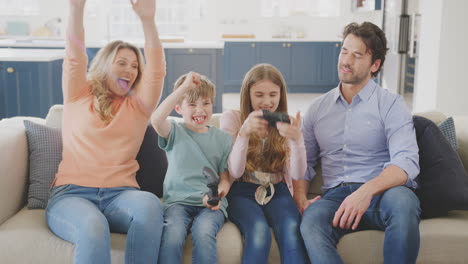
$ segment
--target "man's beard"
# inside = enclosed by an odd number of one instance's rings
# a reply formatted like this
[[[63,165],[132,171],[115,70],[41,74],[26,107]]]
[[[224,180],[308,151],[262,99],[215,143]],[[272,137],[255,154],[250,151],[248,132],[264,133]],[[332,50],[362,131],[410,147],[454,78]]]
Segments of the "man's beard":
[[[347,84],[351,84],[354,85],[362,83],[367,77],[367,74],[363,73],[362,75],[358,73],[355,73],[354,70],[348,67],[351,71],[351,74],[348,73],[347,76],[338,69],[339,80],[343,83]],[[340,68],[343,67],[342,65]]]

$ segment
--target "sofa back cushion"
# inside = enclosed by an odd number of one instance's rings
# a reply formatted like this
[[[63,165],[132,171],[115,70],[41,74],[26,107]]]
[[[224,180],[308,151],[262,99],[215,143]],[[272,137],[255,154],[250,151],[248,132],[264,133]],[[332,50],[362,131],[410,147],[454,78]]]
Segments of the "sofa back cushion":
[[[158,135],[150,123],[146,130],[142,144],[136,158],[140,167],[136,174],[136,178],[142,190],[151,192],[161,198],[163,194],[163,184],[168,165],[166,154],[158,145]]]
[[[62,138],[60,129],[53,128],[26,120],[24,122],[28,144],[29,156],[29,178],[28,195],[27,197],[29,209],[42,209],[46,208],[49,195],[50,186],[58,169],[58,166],[62,159]]]
[[[464,167],[457,153],[437,126],[431,120],[418,116],[413,117],[419,151],[419,157],[420,173],[417,179],[420,187],[416,192],[420,200],[423,218],[435,217],[445,215],[449,210],[468,209],[468,177]]]

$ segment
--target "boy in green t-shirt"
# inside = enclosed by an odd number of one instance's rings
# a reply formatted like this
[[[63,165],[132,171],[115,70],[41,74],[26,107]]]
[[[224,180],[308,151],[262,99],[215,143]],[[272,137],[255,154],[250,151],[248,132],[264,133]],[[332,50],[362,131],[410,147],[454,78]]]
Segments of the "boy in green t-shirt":
[[[229,190],[230,184],[227,168],[227,161],[232,145],[232,137],[228,134],[213,126],[207,126],[207,122],[211,119],[215,90],[214,86],[207,78],[196,73],[191,72],[182,76],[176,81],[173,93],[166,98],[152,115],[152,125],[159,135],[159,146],[166,151],[169,165],[164,182],[163,198],[165,207],[164,216],[164,226],[158,263],[181,263],[183,247],[188,230],[192,232],[193,254],[192,258],[194,263],[217,263],[217,255],[216,236],[227,218],[226,208],[228,203],[225,197]],[[208,167],[219,174],[220,179],[218,189],[221,200],[215,207],[208,204],[208,180],[203,174],[204,167]],[[184,118],[182,123],[166,120],[173,108]]]

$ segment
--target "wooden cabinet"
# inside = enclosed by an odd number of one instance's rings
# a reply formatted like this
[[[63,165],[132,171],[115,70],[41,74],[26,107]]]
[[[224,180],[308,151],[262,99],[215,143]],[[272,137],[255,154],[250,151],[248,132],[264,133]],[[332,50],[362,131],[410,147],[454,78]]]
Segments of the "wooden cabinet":
[[[321,93],[326,92],[333,88],[338,84],[337,68],[337,61],[341,46],[339,42],[226,42],[224,53],[224,91],[238,93],[240,89],[244,75],[254,65],[260,63],[270,63],[279,69],[282,73],[288,86],[289,92],[304,93]]]
[[[166,49],[165,51],[167,67],[166,71],[166,75],[163,93],[161,101],[171,93],[172,93],[175,81],[183,74],[193,71],[206,76],[216,85],[216,95],[213,110],[214,113],[222,112],[222,96],[223,92],[222,71],[222,49],[204,49],[182,48],[174,48],[172,49]],[[176,114],[174,110],[172,114]]]
[[[61,71],[61,63],[49,62],[1,62],[2,73],[0,75],[0,81],[2,88],[2,99],[1,101],[2,117],[25,116],[45,117],[50,106],[55,103],[61,103],[61,85],[54,80],[54,72],[59,72],[58,79],[60,81]]]
[[[19,116],[32,116],[45,118],[50,107],[54,104],[62,104],[63,98],[61,88],[61,77],[62,65],[63,59],[46,62],[7,61],[0,62],[0,118]]]

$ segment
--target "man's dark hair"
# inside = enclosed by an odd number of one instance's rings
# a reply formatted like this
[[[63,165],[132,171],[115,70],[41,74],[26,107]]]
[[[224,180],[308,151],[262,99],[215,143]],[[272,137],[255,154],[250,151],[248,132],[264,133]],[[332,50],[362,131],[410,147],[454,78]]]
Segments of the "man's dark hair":
[[[382,60],[381,61],[378,71],[371,73],[374,78],[380,71],[383,65],[385,60],[385,56],[388,49],[385,34],[379,27],[372,23],[368,22],[364,22],[360,25],[356,23],[351,23],[346,26],[343,32],[343,41],[350,33],[360,38],[365,44],[367,49],[366,52],[370,51],[372,58],[372,64],[378,59]]]

